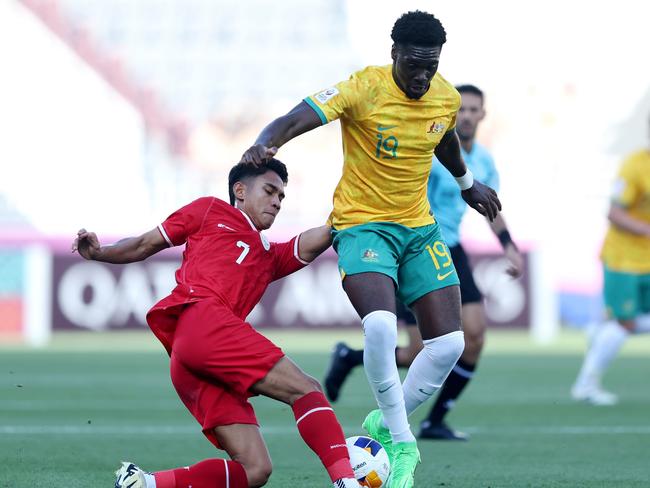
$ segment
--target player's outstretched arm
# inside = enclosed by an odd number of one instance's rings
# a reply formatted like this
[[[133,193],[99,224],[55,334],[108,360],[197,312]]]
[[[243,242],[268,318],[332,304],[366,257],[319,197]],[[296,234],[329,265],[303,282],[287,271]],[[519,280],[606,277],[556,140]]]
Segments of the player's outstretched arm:
[[[328,225],[310,229],[300,234],[298,245],[298,252],[299,256],[303,261],[310,262],[312,261],[328,248],[332,244],[331,229]]]
[[[630,233],[647,237],[650,237],[650,225],[645,222],[631,216],[627,210],[619,205],[611,204],[608,216],[609,221],[616,226]]]
[[[259,165],[265,160],[274,156],[279,148],[287,142],[300,135],[322,125],[322,122],[317,113],[305,102],[301,101],[298,105],[285,115],[276,119],[264,128],[258,137],[254,145],[245,151],[240,161],[243,162]]]
[[[123,264],[141,261],[169,246],[157,228],[151,230],[137,237],[131,237],[123,239],[114,244],[102,246],[99,241],[96,234],[83,228],[78,231],[77,235],[72,244],[71,249],[73,253],[78,252],[82,257],[86,259],[118,264]]]
[[[460,143],[455,130],[450,130],[445,134],[435,150],[436,157],[457,180],[461,188],[461,193],[463,198],[468,205],[492,221],[501,209],[501,204],[495,191],[491,188],[473,179],[462,158],[460,150]]]

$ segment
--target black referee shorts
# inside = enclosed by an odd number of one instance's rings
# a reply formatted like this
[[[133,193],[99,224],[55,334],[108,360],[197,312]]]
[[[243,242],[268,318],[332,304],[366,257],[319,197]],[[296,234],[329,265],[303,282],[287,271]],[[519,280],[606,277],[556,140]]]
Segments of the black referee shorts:
[[[461,244],[457,245],[449,248],[451,256],[459,278],[460,283],[461,301],[462,305],[481,302],[482,296],[474,280],[468,257]],[[397,319],[410,326],[416,324],[416,320],[409,308],[397,299]]]

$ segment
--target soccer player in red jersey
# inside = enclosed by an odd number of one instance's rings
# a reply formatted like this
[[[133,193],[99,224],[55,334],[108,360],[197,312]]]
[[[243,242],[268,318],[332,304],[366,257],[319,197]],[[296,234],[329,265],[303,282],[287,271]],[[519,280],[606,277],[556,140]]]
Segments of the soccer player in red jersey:
[[[140,261],[170,246],[185,245],[181,267],[176,272],[177,287],[147,313],[147,322],[170,356],[171,381],[184,404],[202,426],[203,433],[217,447],[226,451],[231,459],[208,459],[191,466],[148,474],[132,463],[124,462],[117,472],[116,488],[243,488],[264,486],[273,468],[249,396],[261,394],[291,405],[300,435],[325,466],[335,488],[359,488],[350,464],[342,429],[317,380],[307,375],[274,344],[245,321],[269,284],[307,265],[330,245],[330,229],[326,226],[309,229],[285,243],[270,243],[261,232],[271,226],[280,209],[287,180],[287,169],[279,160],[271,159],[260,167],[240,163],[233,167],[229,176],[230,204],[214,197],[200,198],[173,213],[158,227],[137,237],[126,238],[112,245],[101,246],[95,233],[80,229],[71,249],[87,259],[119,264]]]

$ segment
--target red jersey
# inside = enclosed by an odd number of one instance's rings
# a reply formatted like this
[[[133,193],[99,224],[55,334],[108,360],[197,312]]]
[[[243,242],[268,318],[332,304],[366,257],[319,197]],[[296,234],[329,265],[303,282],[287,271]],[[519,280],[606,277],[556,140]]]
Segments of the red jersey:
[[[180,267],[175,273],[177,285],[169,296],[162,299],[148,312],[147,319],[150,327],[170,352],[177,315],[180,311],[178,306],[205,299],[212,299],[227,307],[238,317],[244,320],[258,302],[269,284],[307,265],[298,255],[298,236],[285,243],[270,243],[244,212],[219,199],[212,197],[202,197],[173,213],[157,228],[170,246],[186,245]]]

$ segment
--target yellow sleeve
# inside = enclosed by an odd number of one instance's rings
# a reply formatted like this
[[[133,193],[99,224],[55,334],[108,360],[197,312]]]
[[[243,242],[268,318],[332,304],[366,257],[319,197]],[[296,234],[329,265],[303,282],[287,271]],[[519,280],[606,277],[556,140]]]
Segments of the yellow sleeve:
[[[626,208],[632,206],[640,196],[638,184],[636,158],[631,157],[624,162],[619,172],[616,180],[614,184],[614,188],[612,196],[612,202]]]
[[[363,99],[365,90],[363,80],[355,73],[347,80],[340,82],[334,86],[303,99],[319,116],[323,124],[328,123],[339,118],[345,114],[352,115],[355,113],[355,109]]]
[[[456,121],[457,111],[453,113],[452,118],[450,122],[449,127],[447,131],[448,132],[455,129],[456,123]]]
[[[456,125],[456,121],[458,110],[460,109],[461,103],[461,97],[459,92],[453,87],[451,88],[453,89],[455,96],[455,104],[453,113],[452,118],[449,124],[449,127],[447,131],[448,132],[454,129]]]

